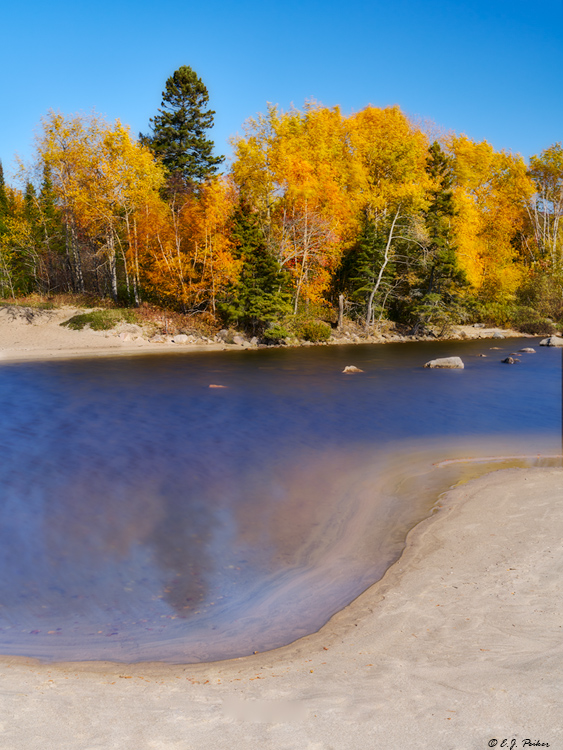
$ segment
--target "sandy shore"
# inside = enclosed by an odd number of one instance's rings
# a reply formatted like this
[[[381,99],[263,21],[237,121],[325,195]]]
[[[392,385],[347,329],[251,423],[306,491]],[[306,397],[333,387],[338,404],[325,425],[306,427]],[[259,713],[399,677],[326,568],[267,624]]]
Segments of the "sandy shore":
[[[201,343],[172,343],[173,336],[164,337],[165,341],[158,343],[151,342],[148,331],[130,331],[139,327],[123,324],[110,331],[94,331],[88,328],[73,330],[60,325],[75,315],[86,311],[69,307],[52,310],[43,310],[12,306],[0,306],[0,362],[67,359],[81,357],[127,356],[198,351],[213,351],[240,350],[252,347],[209,340]],[[452,328],[452,339],[490,339],[496,334],[501,333],[506,337],[522,337],[526,335],[516,331],[496,328],[478,328],[466,325]],[[384,334],[367,340],[359,338],[335,338],[329,343],[336,344],[367,343],[389,343],[410,340],[402,335]]]
[[[490,474],[448,493],[439,512],[411,530],[404,553],[384,577],[316,633],[282,649],[237,660],[189,666],[90,664],[42,665],[23,659],[4,659],[0,671],[0,747],[4,750],[107,750],[114,749],[181,750],[205,748],[254,748],[327,750],[428,748],[466,750],[490,747],[495,739],[500,747],[563,746],[563,469],[511,469]]]
[[[241,348],[223,344],[208,343],[200,345],[176,345],[172,343],[152,343],[144,336],[129,333],[127,325],[122,325],[111,331],[95,331],[88,328],[73,330],[60,325],[75,315],[86,312],[82,309],[66,308],[51,310],[32,310],[28,308],[0,307],[0,362],[67,359],[83,357],[130,356],[139,354],[168,353],[184,351],[223,350],[231,348]]]

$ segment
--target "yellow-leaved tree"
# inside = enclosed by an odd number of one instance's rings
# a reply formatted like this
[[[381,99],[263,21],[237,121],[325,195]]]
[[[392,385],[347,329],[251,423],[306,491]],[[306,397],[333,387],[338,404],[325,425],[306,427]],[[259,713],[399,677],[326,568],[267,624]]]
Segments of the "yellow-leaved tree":
[[[421,232],[420,214],[428,206],[428,196],[435,184],[426,168],[428,157],[428,140],[424,133],[411,124],[398,107],[378,108],[369,106],[349,118],[347,127],[353,165],[354,185],[358,194],[354,203],[363,213],[365,225],[370,227],[374,242],[373,252],[365,251],[361,272],[365,282],[366,304],[365,323],[368,328],[374,323],[376,302],[383,292],[382,286],[388,267],[396,261],[400,245],[419,242],[418,236]]]
[[[525,276],[526,268],[515,241],[523,230],[526,217],[526,202],[533,192],[533,185],[527,173],[526,165],[520,156],[502,151],[497,152],[486,141],[475,143],[462,134],[449,139],[448,146],[453,156],[456,179],[454,198],[456,213],[453,219],[459,265],[463,269],[472,288],[482,299],[504,301],[511,299]]]
[[[122,261],[128,297],[131,293],[131,281],[135,298],[138,302],[139,272],[137,250],[134,242],[136,218],[151,204],[158,200],[158,192],[164,180],[164,171],[147,149],[132,139],[129,130],[118,121],[110,124],[97,114],[66,116],[51,111],[42,121],[42,131],[36,139],[38,171],[48,170],[58,206],[63,215],[66,232],[66,248],[68,261],[73,271],[74,284],[77,291],[85,291],[85,272],[97,280],[97,284],[89,283],[103,292],[107,282],[114,300],[118,295],[118,259]]]
[[[356,220],[352,167],[346,136],[345,121],[338,108],[328,108],[310,101],[302,111],[294,109],[285,113],[271,106],[266,113],[246,124],[246,137],[234,140],[235,158],[232,169],[233,177],[245,201],[253,205],[269,249],[281,268],[288,271],[293,283],[293,306],[296,313],[300,302],[321,302]]]

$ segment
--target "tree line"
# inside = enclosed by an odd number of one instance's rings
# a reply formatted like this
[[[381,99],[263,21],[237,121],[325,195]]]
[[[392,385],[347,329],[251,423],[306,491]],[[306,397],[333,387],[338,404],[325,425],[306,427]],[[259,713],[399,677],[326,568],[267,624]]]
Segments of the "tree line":
[[[563,318],[563,148],[559,142],[526,162],[519,156],[453,133],[433,141],[397,107],[368,107],[349,115],[314,102],[286,112],[274,106],[246,123],[244,135],[233,139],[233,161],[226,170],[207,135],[214,119],[205,85],[190,67],[182,67],[167,80],[160,109],[150,123],[150,132],[134,138],[126,126],[95,115],[67,116],[50,111],[42,120],[32,166],[21,169],[21,188],[6,185],[0,165],[0,297],[16,297],[34,292],[47,296],[62,292],[89,293],[128,306],[149,302],[274,339],[285,335],[297,319],[325,320],[335,325],[345,315],[370,331],[389,318],[418,332],[472,319],[538,329]]]

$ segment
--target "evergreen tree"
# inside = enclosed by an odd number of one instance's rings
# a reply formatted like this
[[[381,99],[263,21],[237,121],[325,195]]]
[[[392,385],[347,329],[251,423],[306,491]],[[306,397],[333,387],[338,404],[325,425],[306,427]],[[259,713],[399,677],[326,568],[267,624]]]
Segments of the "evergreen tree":
[[[235,255],[243,261],[242,269],[237,285],[230,290],[230,299],[221,306],[225,318],[236,323],[240,323],[254,334],[262,333],[268,324],[278,321],[291,312],[291,295],[288,290],[288,279],[286,274],[280,270],[278,263],[269,251],[255,216],[247,206],[242,203],[233,217],[231,235],[236,247]]]
[[[0,161],[0,235],[5,231],[5,220],[8,215],[9,211],[9,203],[5,184],[3,168],[1,160]]]
[[[350,301],[358,306],[360,316],[364,314],[368,306],[368,301],[375,283],[384,264],[384,258],[387,235],[385,221],[378,227],[373,219],[364,212],[358,238],[354,246],[344,259],[340,273],[342,288],[346,290]],[[383,318],[388,305],[389,298],[394,288],[395,262],[386,263],[383,273],[376,298],[372,300],[372,311],[373,317]]]
[[[451,290],[452,286],[463,281],[463,277],[457,265],[456,252],[451,225],[451,219],[455,213],[453,195],[453,185],[454,177],[452,161],[442,150],[438,142],[434,142],[429,148],[429,159],[427,165],[427,170],[431,177],[439,182],[436,188],[432,193],[429,206],[425,216],[425,222],[430,242],[428,250],[427,277],[426,293],[445,293]]]
[[[399,317],[413,324],[415,333],[426,324],[443,326],[449,323],[455,310],[456,297],[461,287],[466,285],[465,277],[457,262],[457,256],[451,220],[455,213],[453,190],[454,178],[452,159],[444,153],[437,141],[429,147],[429,155],[426,169],[436,185],[430,194],[428,207],[422,217],[425,237],[423,241],[425,251],[421,254],[414,245],[417,256],[411,264],[411,272],[399,271],[406,281],[403,287],[398,312]],[[412,253],[406,252],[405,256],[408,260]]]
[[[216,173],[218,167],[224,160],[223,156],[213,156],[214,142],[206,138],[206,131],[212,127],[215,112],[206,108],[209,100],[207,88],[194,71],[189,66],[182,66],[167,80],[165,90],[162,95],[162,103],[157,115],[151,119],[152,135],[141,135],[140,138],[165,165],[172,177],[180,177],[187,186],[199,183]]]

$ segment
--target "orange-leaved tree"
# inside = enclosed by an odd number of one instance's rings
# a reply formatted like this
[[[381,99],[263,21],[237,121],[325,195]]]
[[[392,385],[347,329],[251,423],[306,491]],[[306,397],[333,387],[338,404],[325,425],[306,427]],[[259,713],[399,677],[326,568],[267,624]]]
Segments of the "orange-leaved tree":
[[[236,192],[231,182],[224,178],[212,178],[202,185],[197,193],[187,191],[174,193],[173,203],[156,202],[149,206],[136,225],[136,240],[141,259],[141,271],[144,284],[153,297],[184,311],[208,310],[215,314],[218,299],[225,288],[236,283],[241,263],[234,257],[229,233],[230,221],[236,199]]]

